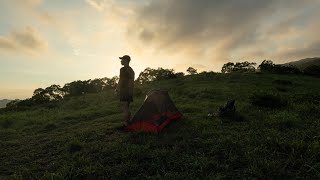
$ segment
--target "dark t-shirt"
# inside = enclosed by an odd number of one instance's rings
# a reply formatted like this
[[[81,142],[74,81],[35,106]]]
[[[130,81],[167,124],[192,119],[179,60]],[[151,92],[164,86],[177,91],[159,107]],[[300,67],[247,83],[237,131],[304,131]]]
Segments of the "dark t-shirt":
[[[119,82],[120,82],[119,86],[120,94],[120,98],[123,98],[121,99],[128,97],[133,96],[133,92],[134,78],[135,74],[133,70],[130,66],[125,66],[120,69],[120,78]],[[132,100],[130,99],[129,99],[130,101]]]

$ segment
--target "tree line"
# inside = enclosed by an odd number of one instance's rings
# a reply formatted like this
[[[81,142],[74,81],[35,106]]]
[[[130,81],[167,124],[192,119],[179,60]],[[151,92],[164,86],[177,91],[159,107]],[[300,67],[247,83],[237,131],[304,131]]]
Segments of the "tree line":
[[[44,88],[38,88],[34,90],[32,97],[24,100],[15,100],[10,102],[6,105],[6,109],[12,110],[13,109],[23,109],[23,108],[52,102],[56,102],[68,97],[78,96],[89,93],[97,93],[111,89],[115,88],[119,79],[118,75],[111,78],[104,77],[106,78],[99,78],[91,80],[92,79],[82,81],[80,80],[74,81],[66,84],[62,87],[59,85],[54,84],[48,87]]]
[[[48,87],[44,88],[38,88],[34,90],[32,97],[24,100],[16,100],[12,101],[6,105],[6,109],[10,110],[33,106],[41,104],[45,104],[59,101],[66,98],[74,96],[79,96],[84,94],[93,93],[97,93],[109,90],[114,89],[117,85],[119,78],[118,76],[113,76],[115,77],[109,78],[105,77],[101,78],[85,80],[83,81],[79,80],[68,83],[63,86],[58,85],[54,84]],[[286,66],[274,64],[271,60],[265,60],[256,68],[256,63],[247,61],[232,63],[234,62],[229,62],[223,65],[221,71],[223,73],[249,73],[258,72],[269,73],[292,74],[306,74],[313,75],[318,73],[318,77],[320,73],[320,67],[313,65],[307,68],[302,72],[297,68],[293,66]],[[168,79],[173,79],[185,76],[184,72],[178,72],[176,73],[174,69],[167,69],[161,68],[153,69],[149,67],[141,71],[135,82],[137,86],[151,82],[163,80]],[[189,75],[202,74],[206,74],[209,73],[205,71],[198,73],[196,68],[190,67],[186,71]],[[213,71],[209,72],[214,74]]]
[[[222,73],[233,73],[242,72],[240,73],[247,72],[259,72],[265,73],[286,74],[302,74],[315,76],[320,77],[320,66],[314,65],[310,65],[304,69],[302,70],[301,70],[295,66],[291,65],[288,65],[274,64],[272,60],[263,60],[261,64],[256,68],[257,63],[253,62],[247,62],[249,61],[239,62],[235,63],[231,62],[224,64],[221,70]]]

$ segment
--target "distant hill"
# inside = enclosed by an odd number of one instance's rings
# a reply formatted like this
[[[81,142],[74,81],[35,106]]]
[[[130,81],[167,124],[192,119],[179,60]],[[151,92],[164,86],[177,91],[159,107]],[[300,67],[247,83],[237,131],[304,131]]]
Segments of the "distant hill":
[[[295,66],[301,70],[303,70],[307,67],[311,65],[316,65],[320,66],[320,57],[316,57],[312,58],[307,58],[296,61],[288,62],[290,63],[286,63],[283,65],[291,65]]]
[[[2,100],[0,100],[0,108],[3,108],[7,106],[5,105],[11,101],[12,100],[4,99]]]

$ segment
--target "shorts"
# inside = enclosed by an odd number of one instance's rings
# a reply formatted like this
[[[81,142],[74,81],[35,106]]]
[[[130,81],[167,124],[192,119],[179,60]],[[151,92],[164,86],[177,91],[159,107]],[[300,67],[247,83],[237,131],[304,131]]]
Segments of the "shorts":
[[[133,98],[132,95],[120,95],[120,101],[123,102],[133,102]]]

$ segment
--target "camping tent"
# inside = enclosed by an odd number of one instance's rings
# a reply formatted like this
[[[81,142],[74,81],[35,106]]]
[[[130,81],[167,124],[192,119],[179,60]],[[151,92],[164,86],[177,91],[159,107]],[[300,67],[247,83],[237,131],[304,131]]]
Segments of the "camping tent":
[[[183,115],[179,112],[169,96],[168,92],[163,90],[151,90],[147,95],[145,99],[143,104],[133,117],[128,125],[125,129],[125,131],[142,131],[149,132],[158,133],[171,121],[180,119]]]

